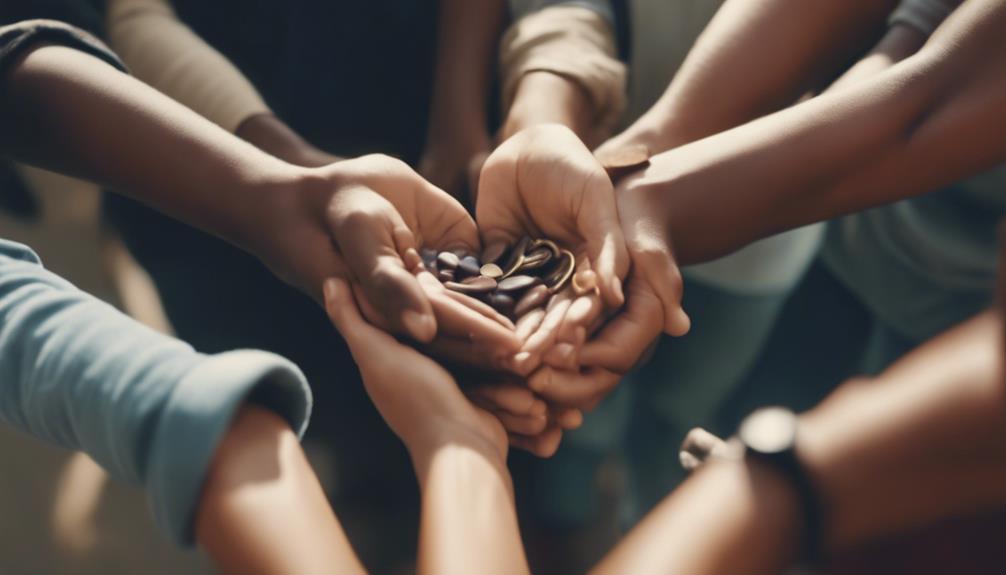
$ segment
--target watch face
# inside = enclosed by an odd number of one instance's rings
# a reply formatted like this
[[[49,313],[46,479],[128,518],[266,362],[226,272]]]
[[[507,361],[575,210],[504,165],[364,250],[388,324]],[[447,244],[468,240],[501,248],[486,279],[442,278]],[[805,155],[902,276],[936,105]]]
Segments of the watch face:
[[[783,451],[791,447],[795,440],[797,425],[797,416],[790,410],[780,407],[761,408],[754,412],[743,421],[739,430],[740,437],[745,445],[757,451],[764,453],[775,453]]]

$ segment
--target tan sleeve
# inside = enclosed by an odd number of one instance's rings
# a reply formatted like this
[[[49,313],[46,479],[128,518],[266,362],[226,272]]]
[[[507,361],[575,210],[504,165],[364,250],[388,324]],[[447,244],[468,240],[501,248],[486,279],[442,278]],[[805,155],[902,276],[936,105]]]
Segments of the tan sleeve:
[[[133,75],[194,110],[229,131],[234,132],[244,120],[254,115],[271,112],[255,88],[231,62],[206,43],[178,19],[168,0],[107,0],[107,31],[110,44],[125,63]]]
[[[960,3],[960,0],[903,0],[891,15],[888,22],[889,26],[896,24],[904,24],[914,27],[927,36],[931,35],[949,14],[953,12]]]
[[[626,67],[617,59],[614,33],[609,23],[598,12],[583,7],[566,5],[550,7],[531,13],[515,22],[507,31],[501,42],[500,69],[502,77],[502,100],[504,112],[509,109],[520,80],[525,74],[536,71],[546,71],[560,75],[578,83],[588,94],[594,107],[598,130],[612,130],[620,119],[626,104]]]

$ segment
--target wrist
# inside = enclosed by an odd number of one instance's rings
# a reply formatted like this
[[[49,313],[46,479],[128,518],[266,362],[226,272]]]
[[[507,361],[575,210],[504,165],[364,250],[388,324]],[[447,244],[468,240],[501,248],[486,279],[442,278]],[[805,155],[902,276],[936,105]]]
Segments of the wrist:
[[[594,108],[587,93],[580,85],[560,75],[544,71],[535,71],[524,75],[517,86],[514,97],[501,131],[501,140],[505,140],[514,134],[530,126],[548,123],[558,123],[569,127],[584,141],[590,141],[594,127]]]
[[[463,453],[467,456],[476,455],[480,459],[499,469],[506,469],[506,453],[496,446],[493,441],[472,430],[467,426],[454,422],[437,422],[410,434],[405,441],[419,480],[422,485],[431,468],[437,460],[457,456]]]

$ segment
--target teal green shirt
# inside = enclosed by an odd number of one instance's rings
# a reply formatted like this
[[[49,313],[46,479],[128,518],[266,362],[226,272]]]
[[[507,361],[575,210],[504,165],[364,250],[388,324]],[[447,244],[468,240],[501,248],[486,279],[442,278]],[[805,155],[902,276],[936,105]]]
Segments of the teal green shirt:
[[[997,271],[997,224],[1006,214],[1006,166],[1001,166],[974,178],[926,195],[844,217],[830,224],[822,255],[827,266],[873,312],[899,334],[917,341],[926,340],[992,305]]]

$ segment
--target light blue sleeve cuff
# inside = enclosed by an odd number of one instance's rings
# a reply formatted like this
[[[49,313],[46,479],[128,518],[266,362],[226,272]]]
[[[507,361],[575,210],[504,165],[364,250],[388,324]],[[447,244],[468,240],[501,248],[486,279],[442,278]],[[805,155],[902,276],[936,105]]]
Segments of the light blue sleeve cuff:
[[[300,437],[306,429],[312,406],[311,391],[303,374],[294,364],[279,356],[261,351],[236,351],[208,357],[188,373],[172,391],[154,432],[148,461],[147,488],[156,521],[179,544],[190,546],[194,543],[194,518],[205,478],[216,450],[228,429],[239,407],[249,400],[273,411],[285,419]]]

